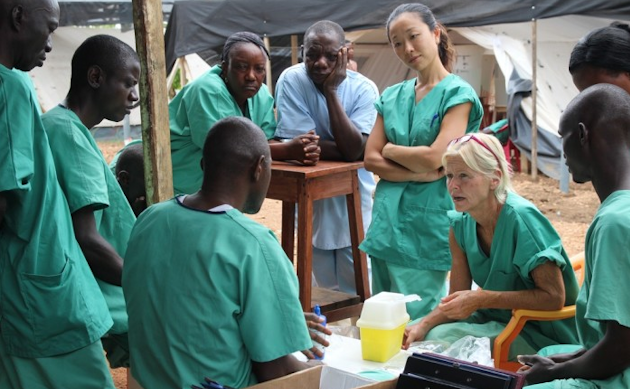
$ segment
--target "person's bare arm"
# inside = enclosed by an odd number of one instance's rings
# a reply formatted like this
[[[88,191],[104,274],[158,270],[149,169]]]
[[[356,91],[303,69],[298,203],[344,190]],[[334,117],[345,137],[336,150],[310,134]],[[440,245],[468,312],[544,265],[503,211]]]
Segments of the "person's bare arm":
[[[581,350],[574,354],[572,358],[560,363],[554,362],[553,357],[547,358],[536,355],[520,356],[518,361],[526,365],[522,371],[525,375],[527,384],[533,384],[551,381],[555,379],[578,378],[592,380],[604,380],[621,373],[630,366],[630,354],[628,350],[630,346],[630,328],[621,325],[615,321],[606,321],[606,334],[594,347],[588,350]]]
[[[472,278],[466,256],[457,243],[452,229],[449,230],[449,244],[452,257],[452,264],[450,280],[450,292],[456,292],[466,290],[470,290],[472,285]],[[403,340],[403,348],[408,349],[413,342],[423,340],[429,331],[438,325],[453,321],[442,312],[438,306],[418,323],[405,329],[405,334]]]
[[[565,302],[565,290],[561,270],[557,265],[551,262],[545,262],[534,269],[531,273],[535,285],[533,289],[517,291],[491,291],[487,290],[463,291],[455,292],[444,298],[438,307],[447,317],[453,320],[459,320],[467,318],[475,311],[479,309],[522,309],[545,310],[556,310],[562,308]]]
[[[72,213],[73,226],[76,238],[95,277],[101,280],[114,285],[121,286],[121,282],[123,261],[116,251],[100,234],[97,229],[93,211],[90,205]]]
[[[415,181],[422,182],[427,182],[434,181],[444,176],[442,171],[437,170],[425,174],[413,172],[406,168],[382,156],[382,149],[388,142],[385,133],[383,119],[380,113],[377,117],[374,127],[368,139],[365,150],[364,165],[367,170],[376,174],[381,178],[393,182]]]
[[[335,141],[323,141],[319,143],[322,149],[321,158],[325,160],[335,160],[356,161],[362,159],[367,138],[352,122],[346,113],[337,95],[337,88],[346,79],[347,59],[347,48],[343,47],[338,52],[336,65],[333,71],[324,82],[322,87],[322,91],[326,99],[329,116],[331,130]]]
[[[429,146],[400,146],[389,143],[384,146],[382,153],[384,157],[405,167],[413,172],[422,173],[436,170],[442,166],[442,157],[447,147],[449,142],[465,134],[472,106],[472,103],[464,103],[451,108],[447,112],[442,121],[439,134],[434,142]]]
[[[259,382],[263,382],[271,380],[302,370],[309,368],[322,363],[317,361],[311,360],[308,362],[302,362],[296,359],[293,355],[289,354],[269,362],[258,362],[252,361],[252,369]]]
[[[271,152],[272,160],[282,161],[283,160],[294,160],[306,165],[314,165],[318,162],[321,153],[321,149],[318,144],[319,140],[319,136],[315,135],[314,129],[304,134],[296,137],[286,142],[279,142],[273,140],[269,142]]]

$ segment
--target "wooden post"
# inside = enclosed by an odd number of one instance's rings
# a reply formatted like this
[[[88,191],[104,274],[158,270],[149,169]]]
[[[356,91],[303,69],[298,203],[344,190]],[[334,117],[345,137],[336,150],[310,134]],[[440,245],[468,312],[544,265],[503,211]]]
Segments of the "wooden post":
[[[537,179],[537,174],[538,170],[537,165],[537,140],[538,136],[537,131],[537,21],[534,17],[532,21],[532,96],[532,133],[531,156],[532,156],[531,163],[531,175],[534,180]],[[534,9],[535,5],[531,8]]]
[[[269,58],[266,64],[266,84],[269,89],[270,92],[273,96],[272,80],[271,59],[272,58]],[[264,44],[266,48],[270,55],[271,55],[270,41],[268,36],[264,35]]]
[[[292,65],[294,65],[298,63],[298,39],[297,35],[293,34],[295,35],[291,35],[291,61]]]
[[[136,42],[136,47],[141,63],[141,72],[139,84],[142,125],[142,136],[143,140],[146,193],[148,205],[169,199],[173,196],[172,171],[170,148],[170,138],[166,82],[162,8],[162,2],[151,0],[133,0],[133,14]]]

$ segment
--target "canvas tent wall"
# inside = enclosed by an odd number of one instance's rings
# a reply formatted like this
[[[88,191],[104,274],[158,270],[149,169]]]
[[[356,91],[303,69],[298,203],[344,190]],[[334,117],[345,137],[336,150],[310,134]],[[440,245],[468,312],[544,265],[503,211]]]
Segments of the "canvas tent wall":
[[[531,98],[526,97],[531,94],[531,19],[540,19],[538,67],[538,144],[539,168],[547,175],[558,178],[561,152],[560,140],[557,134],[557,124],[561,111],[577,92],[566,69],[570,51],[579,38],[592,29],[609,24],[612,19],[601,19],[606,17],[624,20],[630,20],[630,3],[626,1],[554,0],[505,0],[501,1],[479,0],[428,0],[422,2],[432,9],[438,19],[464,37],[494,54],[506,81],[506,89],[512,91],[511,136],[519,148],[527,154],[531,147]],[[167,63],[170,67],[179,56],[211,50],[220,52],[222,44],[231,33],[245,29],[270,38],[303,33],[308,26],[317,20],[328,19],[338,22],[344,29],[352,31],[381,28],[391,11],[404,1],[372,0],[355,0],[335,1],[325,0],[293,1],[271,0],[179,0],[174,3],[165,38]],[[405,79],[406,68],[394,58],[389,48],[373,46],[369,59],[360,70],[382,87]]]

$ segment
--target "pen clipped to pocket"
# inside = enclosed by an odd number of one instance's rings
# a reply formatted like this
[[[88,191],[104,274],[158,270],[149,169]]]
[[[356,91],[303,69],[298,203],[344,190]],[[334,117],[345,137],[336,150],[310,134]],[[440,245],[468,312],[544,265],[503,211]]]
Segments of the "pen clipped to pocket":
[[[432,130],[435,122],[436,124],[436,120],[439,124],[438,118],[439,120],[439,113],[435,113],[432,118],[430,126],[430,127]]]

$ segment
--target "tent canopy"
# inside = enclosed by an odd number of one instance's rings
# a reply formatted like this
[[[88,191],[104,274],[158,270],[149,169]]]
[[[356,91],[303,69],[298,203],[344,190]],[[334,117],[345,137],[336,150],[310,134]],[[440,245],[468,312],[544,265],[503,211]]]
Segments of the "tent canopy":
[[[126,25],[133,25],[132,0],[58,0],[61,12],[60,26],[82,26],[113,25],[117,24]],[[164,21],[168,19],[174,0],[162,0],[164,16]]]
[[[165,37],[167,67],[169,71],[178,57],[210,50],[219,51],[229,35],[240,30],[248,30],[262,36],[273,37],[294,34],[302,34],[314,21],[326,19],[337,22],[347,31],[382,27],[391,11],[399,5],[409,1],[381,0],[176,0],[173,5]],[[449,27],[467,27],[520,22],[572,14],[625,19],[630,18],[630,2],[625,0],[477,0],[423,0],[443,24]]]
[[[539,75],[537,82],[538,97],[538,144],[539,168],[550,177],[558,177],[561,142],[557,132],[558,119],[567,102],[577,93],[566,70],[569,54],[577,39],[592,28],[608,24],[609,20],[601,19],[592,23],[590,19],[606,18],[630,20],[630,3],[626,0],[475,0],[423,0],[443,24],[494,55],[506,81],[505,88],[509,95],[508,109],[511,122],[511,136],[519,148],[527,153],[531,147],[531,80],[531,19],[542,20],[538,51],[542,54],[538,59]],[[166,63],[170,70],[177,58],[193,53],[220,52],[227,37],[236,31],[247,30],[276,40],[291,34],[301,35],[314,21],[326,19],[336,21],[347,31],[382,29],[387,17],[395,7],[408,1],[372,0],[177,0],[173,5],[165,37]],[[409,77],[408,70],[391,55],[391,49],[370,44],[370,63],[365,63],[360,71],[370,77],[388,77],[383,87]],[[541,41],[540,37],[548,37],[548,41]]]

